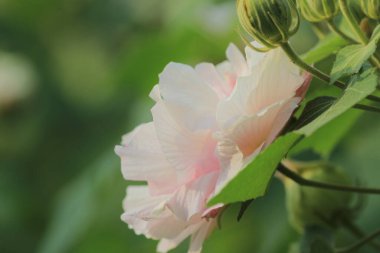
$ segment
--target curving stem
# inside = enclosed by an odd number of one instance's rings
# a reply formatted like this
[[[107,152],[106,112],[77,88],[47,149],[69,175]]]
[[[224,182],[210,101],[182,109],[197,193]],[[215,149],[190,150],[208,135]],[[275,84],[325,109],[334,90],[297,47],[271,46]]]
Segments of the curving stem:
[[[380,189],[372,188],[365,188],[357,187],[342,185],[338,185],[321,182],[314,181],[306,179],[291,170],[287,168],[281,164],[280,163],[277,169],[280,173],[292,180],[302,186],[309,187],[314,187],[329,190],[330,190],[359,193],[366,194],[380,194]]]
[[[330,83],[331,79],[329,75],[326,74],[314,67],[308,64],[301,59],[295,52],[291,47],[288,42],[283,42],[280,46],[291,60],[291,61],[302,69],[310,73],[314,76],[323,81],[327,83]],[[346,84],[338,80],[333,84],[337,87],[344,90],[346,88]],[[372,95],[370,95],[365,98],[367,99],[376,102],[380,102],[380,98]]]

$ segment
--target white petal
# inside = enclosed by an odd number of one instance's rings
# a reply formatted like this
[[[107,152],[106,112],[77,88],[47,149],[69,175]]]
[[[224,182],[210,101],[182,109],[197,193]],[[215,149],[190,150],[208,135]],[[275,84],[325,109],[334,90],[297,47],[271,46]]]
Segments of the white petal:
[[[149,194],[146,186],[131,186],[127,188],[127,195],[123,203],[124,212],[121,217],[129,226],[132,229],[138,234],[142,234],[149,238],[157,239],[166,238],[175,238],[178,234],[187,229],[189,223],[177,219],[166,206],[167,202],[171,195],[151,196]]]
[[[238,146],[239,150],[243,153],[245,157],[250,156],[254,152],[263,144],[271,133],[279,113],[282,107],[287,101],[280,101],[282,102],[273,105],[265,109],[258,114],[248,117],[241,117],[235,125],[229,130],[224,132],[224,138],[230,140]]]
[[[159,87],[161,95],[167,106],[176,116],[175,118],[189,129],[192,130],[211,128],[215,126],[215,113],[218,100],[217,94],[213,91],[211,87],[201,79],[194,69],[186,65],[175,63],[171,63],[166,66],[164,70],[160,75]]]
[[[234,124],[239,117],[246,116],[250,116],[252,108],[249,108],[250,101],[251,95],[255,93],[255,90],[260,80],[259,80],[257,75],[251,75],[246,77],[242,77],[238,79],[236,86],[229,98],[220,102],[217,111],[217,120],[220,127],[224,128],[228,128],[232,124]]]
[[[210,130],[205,131],[191,132],[180,126],[173,119],[164,102],[159,102],[153,107],[152,112],[155,126],[156,126],[157,135],[163,151],[167,159],[176,170],[179,183],[185,183],[189,182],[200,175],[206,174],[219,169],[216,156],[214,152],[215,148],[216,142],[212,137]]]
[[[250,71],[258,65],[262,60],[265,57],[266,53],[264,53],[258,52],[254,50],[247,46],[245,49],[246,59],[247,57],[247,63]],[[260,44],[255,41],[251,44],[257,48],[263,47]]]
[[[217,223],[216,219],[213,219],[208,222],[204,222],[200,229],[195,233],[192,235],[190,245],[188,252],[189,253],[199,253],[202,251],[203,243],[205,240],[211,233],[214,229],[216,227]]]
[[[206,208],[207,201],[213,192],[215,188],[216,181],[218,177],[218,173],[213,172],[202,176],[198,179],[181,187],[175,194],[168,203],[168,208],[180,219],[186,221],[190,220],[193,216],[203,212]]]
[[[231,43],[228,47],[226,53],[227,58],[231,64],[234,71],[237,75],[238,76],[242,76],[246,74],[248,69],[246,60],[240,50],[235,45]]]
[[[151,191],[157,194],[160,193],[170,192],[177,187],[176,173],[174,169],[166,159],[157,138],[156,132],[152,122],[143,124],[138,127],[131,133],[124,137],[123,142],[124,146],[117,146],[114,151],[121,157],[122,167],[122,171],[124,178],[128,180],[147,181],[151,187]]]
[[[151,99],[152,98],[155,102],[161,101],[159,100],[162,100],[160,92],[159,85],[155,85],[151,91],[149,95]]]
[[[282,100],[288,99],[294,96],[299,88],[301,87],[305,79],[300,73],[299,69],[292,63],[281,49],[275,49],[268,52],[264,58],[251,74],[259,76],[259,81],[254,93],[251,96],[249,100],[248,108],[253,108],[252,111],[258,111],[275,103]]]
[[[231,88],[229,85],[220,73],[213,64],[207,63],[200,63],[202,64],[198,64],[195,68],[196,72],[200,75],[202,79],[210,85],[219,97],[220,98],[222,98],[230,94],[231,90]]]
[[[168,239],[167,238],[161,239],[157,247],[157,251],[161,253],[165,253],[175,248],[176,247],[183,241],[192,234],[196,232],[202,225],[204,221],[199,221],[198,223],[191,225],[184,230],[179,233],[176,237]]]

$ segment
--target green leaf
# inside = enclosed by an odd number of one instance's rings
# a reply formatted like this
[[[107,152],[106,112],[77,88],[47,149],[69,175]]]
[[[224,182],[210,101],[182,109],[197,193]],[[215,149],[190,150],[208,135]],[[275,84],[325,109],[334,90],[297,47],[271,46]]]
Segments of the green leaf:
[[[380,37],[380,25],[377,25],[372,34],[370,41],[376,44],[379,41]]]
[[[346,41],[339,36],[335,34],[330,34],[332,35],[329,35],[318,43],[315,46],[302,56],[302,59],[309,64],[315,63],[320,61],[326,58],[348,44]]]
[[[221,203],[241,202],[261,196],[265,194],[268,185],[277,167],[277,166],[288,151],[301,136],[301,135],[295,133],[291,133],[284,136],[280,137],[273,143],[256,157],[252,163],[251,163],[245,168],[223,188],[221,192],[214,197],[209,202],[209,206]]]
[[[358,73],[361,68],[366,61],[376,52],[377,44],[380,38],[380,26],[377,26],[370,40],[370,42],[366,45],[351,45],[341,49],[338,53],[331,72],[331,83],[333,83],[341,77],[342,77]]]
[[[319,129],[338,117],[375,90],[377,83],[377,75],[373,73],[373,70],[368,70],[359,76],[354,78],[345,92],[335,103],[311,123],[293,132],[289,133],[284,136],[280,137],[263,151],[246,167],[241,171],[215,196],[209,201],[209,205],[221,203],[226,204],[236,202],[241,202],[256,198],[264,195],[267,189],[269,183],[278,165],[283,158],[302,136],[310,136]]]
[[[317,130],[331,121],[335,118],[341,115],[353,106],[362,100],[367,96],[375,91],[377,84],[377,76],[372,69],[366,71],[359,76],[353,78],[348,87],[345,91],[343,96],[332,106],[310,124],[309,124],[298,130],[295,132],[309,136]]]
[[[55,209],[50,223],[47,228],[46,234],[42,239],[37,253],[52,253],[69,252],[71,248],[75,245],[86,232],[94,218],[97,211],[102,204],[98,198],[99,190],[105,185],[111,183],[114,176],[118,171],[118,160],[112,152],[107,152],[95,161],[94,165],[92,165],[73,181],[66,186],[58,197]]]
[[[320,128],[314,133],[310,136],[303,139],[293,147],[289,154],[292,156],[298,154],[305,150],[311,150],[316,153],[325,158],[328,158],[336,146],[340,141],[346,134],[362,113],[361,111],[355,110],[357,111],[352,110],[336,118],[331,122]]]
[[[327,96],[322,96],[314,99],[307,103],[301,115],[297,121],[293,129],[298,129],[310,123],[328,109],[336,100],[336,98]]]

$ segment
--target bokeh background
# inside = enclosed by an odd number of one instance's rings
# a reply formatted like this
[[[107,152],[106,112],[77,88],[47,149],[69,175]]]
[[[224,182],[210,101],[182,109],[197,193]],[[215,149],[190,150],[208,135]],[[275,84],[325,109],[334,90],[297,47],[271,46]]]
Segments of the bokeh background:
[[[0,0],[0,253],[34,252],[41,253],[86,253],[109,252],[116,253],[155,252],[155,242],[136,235],[119,219],[122,212],[121,204],[127,184],[122,178],[118,159],[113,150],[123,134],[131,130],[138,124],[150,120],[149,109],[153,104],[148,97],[149,91],[158,80],[158,75],[169,61],[175,61],[193,65],[202,61],[217,63],[223,60],[225,49],[231,41],[243,46],[236,31],[237,24],[234,0],[108,0]],[[255,201],[240,222],[235,221],[240,206],[233,206],[222,216],[222,228],[214,233],[204,246],[204,252],[279,253],[287,252],[290,245],[298,240],[298,235],[288,224],[282,184],[274,179],[267,196]],[[378,145],[380,138],[380,119],[368,114],[363,114],[334,152],[331,158],[368,185],[380,186],[380,160]],[[380,199],[370,196],[357,222],[368,232],[380,227]],[[305,23],[292,42],[299,52],[305,51],[316,42],[316,38]],[[339,232],[339,243],[352,242],[352,237],[347,232]],[[332,60],[328,59],[318,66],[328,70]],[[186,252],[187,242],[173,252]],[[361,252],[372,252],[369,248]]]

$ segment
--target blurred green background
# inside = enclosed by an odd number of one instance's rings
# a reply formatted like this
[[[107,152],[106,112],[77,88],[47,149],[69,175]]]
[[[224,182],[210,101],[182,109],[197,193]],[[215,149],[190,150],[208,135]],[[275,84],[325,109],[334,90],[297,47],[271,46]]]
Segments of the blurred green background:
[[[121,176],[119,160],[112,150],[119,143],[123,134],[131,130],[138,124],[150,120],[149,109],[152,103],[148,97],[149,91],[158,80],[158,75],[169,61],[193,64],[202,61],[219,62],[223,60],[225,49],[230,41],[242,45],[236,32],[235,1],[191,0],[65,0],[0,0],[0,253],[33,252],[41,253],[154,252],[156,243],[136,235],[119,219],[122,212],[121,204],[127,184]],[[284,253],[299,237],[288,224],[284,201],[283,186],[275,179],[266,197],[255,201],[239,224],[236,220],[239,205],[229,209],[222,218],[222,229],[215,232],[205,244],[204,252],[231,252]],[[364,114],[333,154],[332,159],[356,175],[366,184],[379,186],[380,171],[379,167],[378,142],[380,138],[380,120]],[[371,196],[358,223],[367,231],[380,227],[380,200]],[[300,32],[292,39],[298,51],[304,51],[315,43],[316,39],[307,26],[303,25]],[[352,237],[342,231],[339,236],[341,243],[352,241]],[[326,69],[331,65],[331,58],[319,66]],[[173,252],[186,252],[186,243]],[[361,252],[372,252],[369,248]]]

